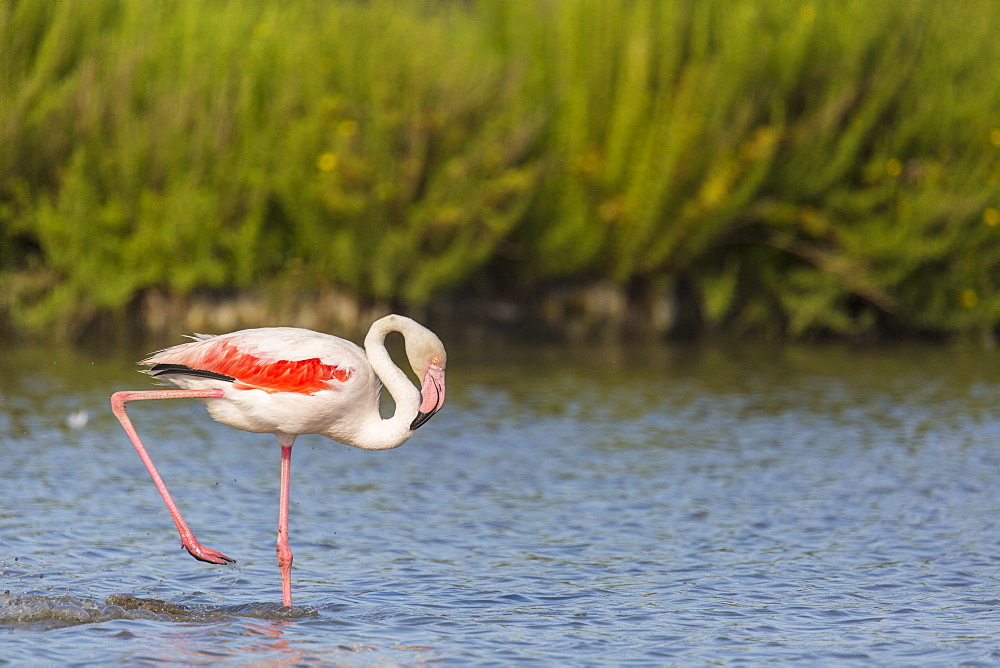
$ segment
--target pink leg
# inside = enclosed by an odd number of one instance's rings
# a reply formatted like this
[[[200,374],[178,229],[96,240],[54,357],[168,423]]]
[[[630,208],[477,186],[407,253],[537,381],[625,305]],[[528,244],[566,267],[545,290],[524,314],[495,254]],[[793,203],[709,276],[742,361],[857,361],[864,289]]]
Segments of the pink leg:
[[[288,541],[289,494],[290,490],[290,465],[292,446],[295,436],[279,435],[279,443],[281,447],[281,464],[279,506],[278,537],[276,549],[282,584],[283,606],[292,606],[290,574],[293,560],[293,556]]]
[[[235,561],[221,553],[201,545],[186,524],[129,419],[126,414],[126,402],[137,400],[220,397],[224,395],[222,390],[154,390],[150,391],[124,391],[114,393],[111,398],[113,412],[121,423],[149,473],[178,529],[183,547],[196,559],[210,563],[220,564],[231,563]]]

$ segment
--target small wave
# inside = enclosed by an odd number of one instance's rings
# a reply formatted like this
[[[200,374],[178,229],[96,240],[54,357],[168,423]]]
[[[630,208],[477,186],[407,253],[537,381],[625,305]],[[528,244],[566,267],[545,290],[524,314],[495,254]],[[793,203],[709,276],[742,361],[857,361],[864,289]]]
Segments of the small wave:
[[[239,617],[265,619],[290,619],[315,616],[318,611],[297,607],[287,608],[275,603],[255,603],[230,606],[182,605],[162,600],[122,594],[113,595],[103,601],[89,600],[71,595],[51,596],[28,594],[17,596],[0,593],[0,626],[45,630],[121,619],[172,622],[209,622],[229,620]]]

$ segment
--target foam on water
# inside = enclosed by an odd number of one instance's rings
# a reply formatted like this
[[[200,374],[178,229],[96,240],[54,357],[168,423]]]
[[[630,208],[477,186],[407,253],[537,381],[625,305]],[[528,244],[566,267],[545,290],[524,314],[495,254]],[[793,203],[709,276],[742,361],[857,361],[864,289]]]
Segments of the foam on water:
[[[162,600],[136,597],[129,595],[113,595],[102,601],[82,598],[68,594],[53,596],[42,593],[30,593],[18,596],[0,593],[0,625],[23,629],[40,631],[82,624],[92,624],[114,620],[149,620],[178,623],[208,623],[233,620],[237,618],[274,620],[297,619],[317,616],[317,611],[293,606],[288,608],[276,603],[255,603],[227,606],[181,605]]]

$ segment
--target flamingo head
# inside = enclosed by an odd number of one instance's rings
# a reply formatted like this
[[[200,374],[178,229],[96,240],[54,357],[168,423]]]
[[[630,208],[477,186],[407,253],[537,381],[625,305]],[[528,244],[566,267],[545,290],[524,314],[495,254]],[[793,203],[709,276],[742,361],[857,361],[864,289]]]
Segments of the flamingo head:
[[[417,323],[413,323],[416,327],[405,333],[405,342],[406,354],[412,368],[421,382],[420,392],[421,402],[416,416],[410,426],[411,431],[421,426],[443,407],[445,396],[445,371],[447,356],[443,344],[435,334]]]

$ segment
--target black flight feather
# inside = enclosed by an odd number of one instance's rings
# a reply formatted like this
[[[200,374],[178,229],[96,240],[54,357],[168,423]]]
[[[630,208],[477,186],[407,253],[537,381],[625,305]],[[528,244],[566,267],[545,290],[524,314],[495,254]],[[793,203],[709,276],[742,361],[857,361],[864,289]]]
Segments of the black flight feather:
[[[236,380],[234,377],[211,371],[193,368],[182,364],[169,364],[161,363],[153,366],[149,371],[152,376],[156,377],[164,375],[185,375],[232,382]]]

